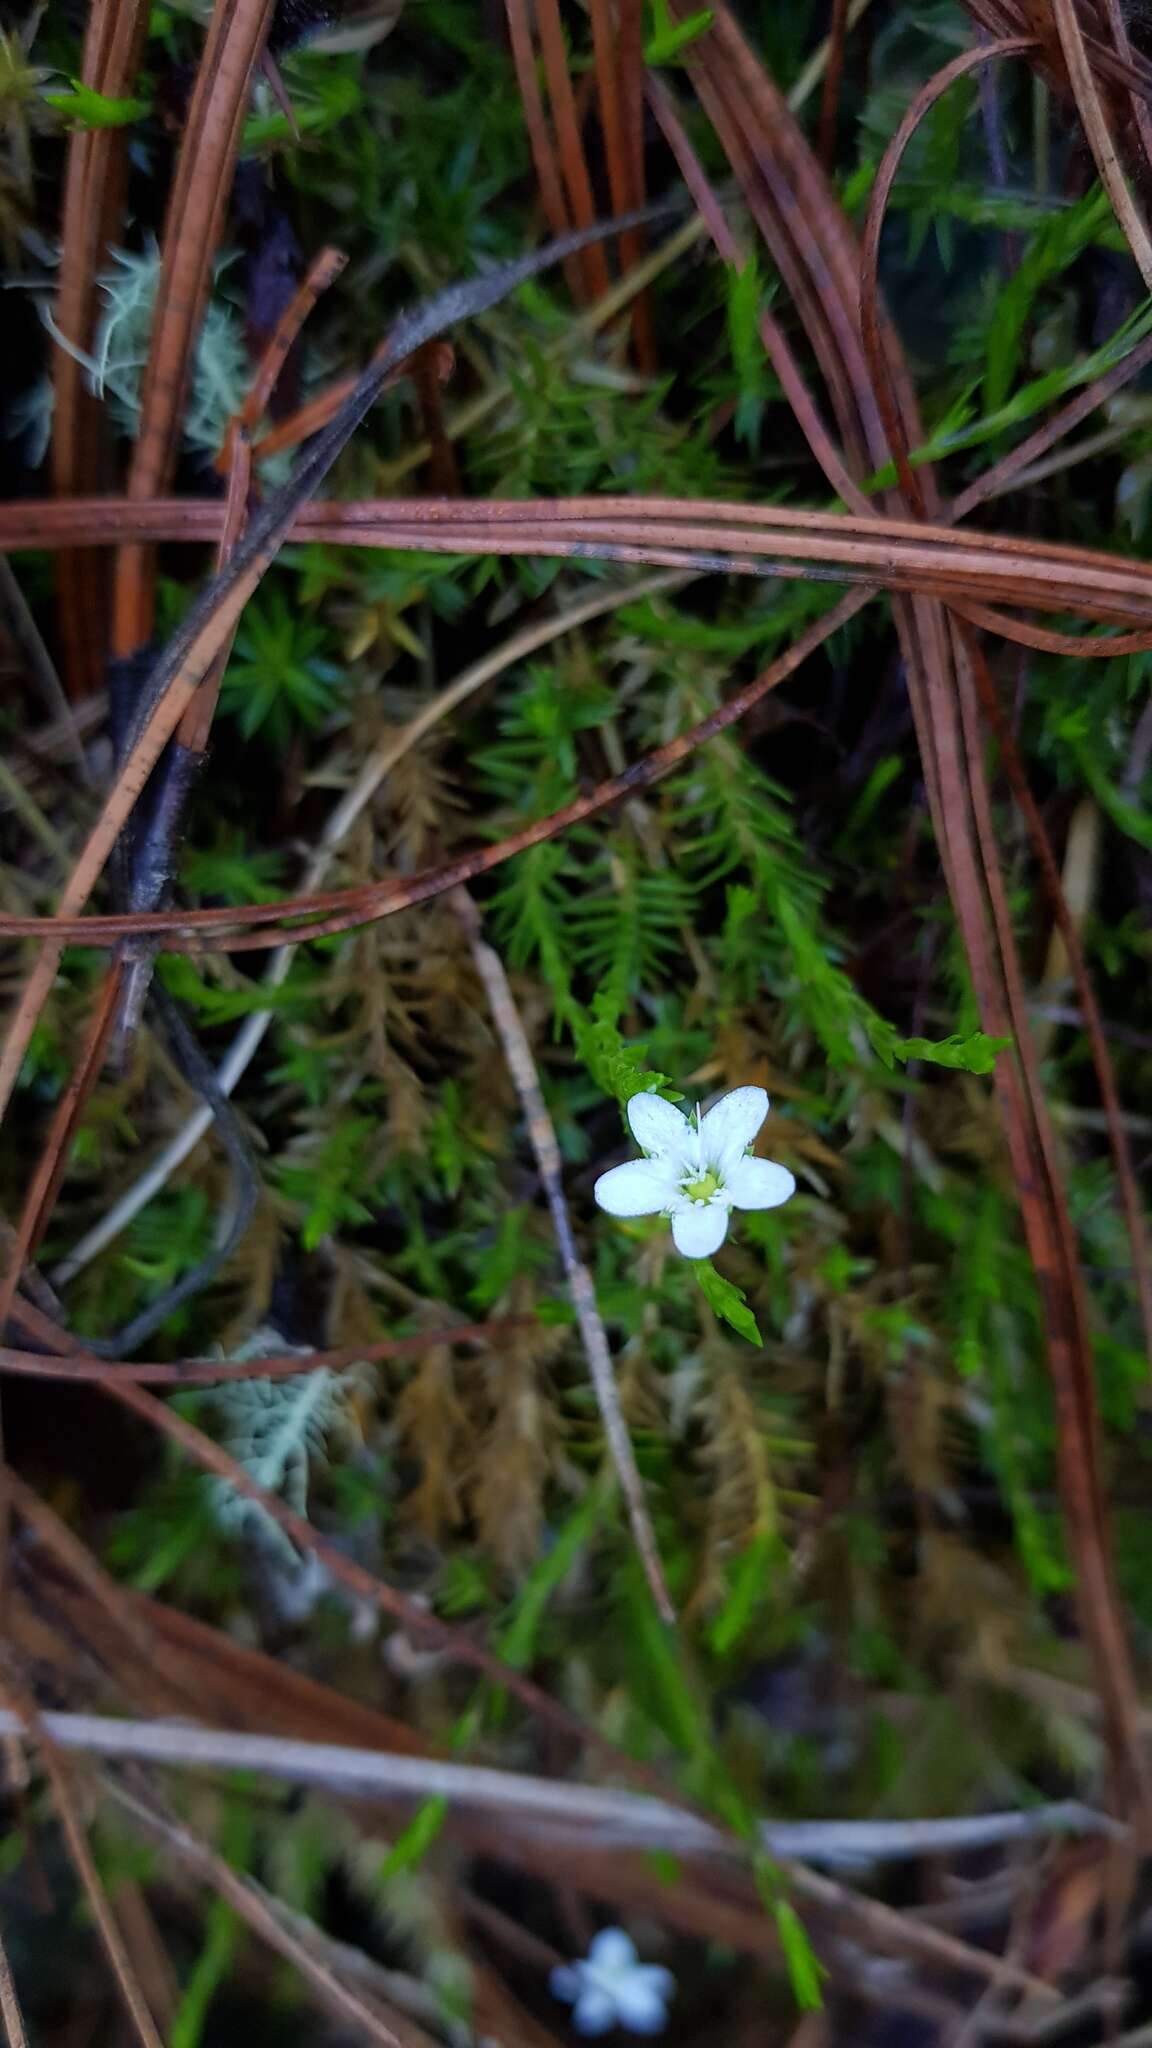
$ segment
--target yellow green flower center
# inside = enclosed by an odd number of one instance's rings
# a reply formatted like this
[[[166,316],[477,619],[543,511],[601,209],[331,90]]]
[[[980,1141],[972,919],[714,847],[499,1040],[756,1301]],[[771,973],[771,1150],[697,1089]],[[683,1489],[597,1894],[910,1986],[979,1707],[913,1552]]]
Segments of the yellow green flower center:
[[[709,1201],[713,1195],[720,1191],[722,1184],[721,1178],[715,1169],[709,1168],[699,1179],[684,1182],[682,1191],[691,1200],[702,1203]]]

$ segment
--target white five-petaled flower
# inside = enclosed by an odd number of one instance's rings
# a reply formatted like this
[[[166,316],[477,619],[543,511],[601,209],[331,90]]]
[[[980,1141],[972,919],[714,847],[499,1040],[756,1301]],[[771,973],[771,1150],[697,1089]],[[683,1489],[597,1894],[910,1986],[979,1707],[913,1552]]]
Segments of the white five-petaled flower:
[[[758,1086],[743,1086],[725,1095],[701,1118],[698,1106],[691,1119],[666,1100],[652,1093],[635,1094],[626,1106],[629,1125],[646,1157],[611,1169],[597,1179],[593,1192],[598,1205],[619,1218],[659,1214],[669,1216],[675,1246],[686,1258],[709,1258],[725,1240],[731,1208],[767,1210],[785,1202],[795,1191],[795,1177],[782,1165],[750,1156],[748,1149],[763,1123],[769,1105],[767,1093]]]
[[[676,1986],[671,1972],[662,1966],[640,1963],[634,1943],[622,1929],[609,1927],[594,1935],[587,1958],[553,1969],[550,1982],[554,1997],[572,2004],[575,2029],[584,2036],[600,2036],[616,2025],[638,2034],[651,2035],[662,2032],[666,2019],[666,2005]]]

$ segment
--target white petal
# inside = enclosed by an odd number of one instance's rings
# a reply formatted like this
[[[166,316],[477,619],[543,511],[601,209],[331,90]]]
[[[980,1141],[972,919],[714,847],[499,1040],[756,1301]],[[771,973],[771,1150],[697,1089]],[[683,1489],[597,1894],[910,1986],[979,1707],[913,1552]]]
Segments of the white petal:
[[[575,2003],[581,1995],[582,1979],[579,1966],[560,1965],[552,1969],[549,1982],[552,1995],[558,2000],[569,2003]]]
[[[702,1203],[686,1202],[672,1213],[672,1236],[677,1249],[682,1255],[693,1259],[710,1257],[723,1243],[728,1227],[728,1207],[724,1202]]]
[[[603,2035],[614,2026],[616,2019],[616,2005],[614,2000],[606,1991],[590,1985],[582,1991],[574,2009],[573,2022],[577,2032],[587,2037]]]
[[[669,1205],[676,1192],[676,1180],[663,1163],[635,1160],[611,1169],[597,1178],[593,1190],[594,1200],[607,1212],[618,1217],[631,1217],[658,1214]]]
[[[650,2035],[662,2032],[666,2022],[666,2001],[672,1989],[671,1973],[656,1966],[637,1966],[616,1990],[616,2010],[619,2023],[635,2033]]]
[[[777,1162],[751,1157],[738,1159],[727,1171],[725,1183],[726,1191],[735,1206],[742,1209],[770,1209],[787,1201],[795,1193],[796,1181],[791,1172]]]
[[[701,1133],[702,1156],[706,1165],[718,1165],[740,1156],[753,1141],[767,1114],[769,1100],[765,1090],[756,1086],[745,1086],[729,1092],[709,1110],[702,1120]]]
[[[627,1104],[628,1121],[636,1141],[646,1153],[679,1161],[695,1155],[694,1133],[681,1111],[662,1097],[647,1092],[634,1095]]]
[[[610,1926],[599,1931],[591,1941],[588,1953],[588,1964],[598,1972],[631,1971],[637,1965],[637,1953],[634,1943],[627,1933],[618,1927]]]

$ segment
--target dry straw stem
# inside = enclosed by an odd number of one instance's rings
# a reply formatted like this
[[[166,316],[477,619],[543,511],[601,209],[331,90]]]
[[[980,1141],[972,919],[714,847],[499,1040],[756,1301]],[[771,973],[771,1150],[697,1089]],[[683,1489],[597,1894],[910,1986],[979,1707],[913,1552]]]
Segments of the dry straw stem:
[[[856,484],[811,395],[780,323],[766,310],[759,315],[759,331],[766,352],[776,372],[783,393],[801,426],[812,452],[836,496],[856,512],[871,518],[873,509]],[[747,259],[736,238],[690,142],[666,85],[652,74],[646,84],[646,96],[719,255],[729,267],[742,268]]]
[[[592,224],[596,211],[569,71],[558,0],[536,0],[534,15],[557,140],[561,174],[567,194],[569,215],[575,226],[586,228]],[[609,290],[610,281],[604,246],[596,242],[582,250],[580,264],[586,295],[593,300]]]
[[[741,1862],[743,1844],[707,1819],[670,1803],[612,1787],[580,1784],[458,1762],[199,1726],[183,1722],[56,1712],[41,1714],[41,1723],[62,1751],[186,1770],[237,1771],[356,1799],[406,1806],[441,1797],[456,1811],[497,1816],[510,1831],[542,1831],[548,1839],[664,1851],[685,1857]],[[763,1848],[770,1857],[858,1867],[915,1860],[926,1855],[961,1855],[1061,1834],[1117,1836],[1115,1823],[1075,1801],[1059,1801],[1032,1809],[925,1819],[764,1821],[759,1829]],[[27,1733],[17,1713],[0,1711],[0,1735]]]
[[[176,457],[192,356],[211,284],[251,84],[274,11],[274,0],[234,0],[213,8],[182,137],[164,225],[160,272],[141,398],[140,420],[127,479],[128,498],[149,499],[169,485]],[[154,566],[147,551],[134,546],[121,552],[115,568],[113,650],[121,656],[133,654],[151,638],[154,609]]]
[[[882,335],[878,279],[879,248],[888,203],[906,147],[929,109],[963,76],[995,59],[1025,54],[1037,48],[1035,37],[1000,40],[965,52],[941,69],[915,96],[885,150],[872,187],[861,245],[860,318],[863,342],[882,408],[889,450],[896,465],[902,493],[909,504],[924,512],[922,486],[911,466],[897,398]]]
[[[1033,61],[1044,78],[1065,101],[1071,93],[1068,69],[1052,8],[1034,6],[1033,0],[964,0],[971,18],[992,38],[1030,34],[1040,40],[1040,52]],[[1085,50],[1095,75],[1119,87],[1126,96],[1138,91],[1152,97],[1152,63],[1131,48],[1122,56],[1108,36],[1097,33],[1098,20],[1094,18],[1084,37]]]
[[[609,0],[590,0],[597,92],[613,210],[622,213],[642,206],[644,197],[642,0],[622,0],[615,10]],[[640,373],[653,376],[657,365],[649,296],[645,291],[635,299],[632,317],[632,340]],[[634,228],[619,238],[620,269],[625,276],[643,257],[643,238]]]
[[[1079,392],[1013,450],[964,488],[952,503],[953,519],[965,518],[975,508],[1027,482],[1035,464],[1096,409],[1152,363],[1152,335],[1133,348],[1117,365]],[[1068,453],[1070,459],[1079,459],[1080,444]]]
[[[425,1351],[430,1343],[477,1343],[485,1345],[534,1325],[533,1317],[501,1317],[481,1324],[453,1324],[427,1329],[410,1335],[306,1353],[294,1352],[241,1361],[202,1359],[168,1362],[99,1359],[81,1351],[62,1358],[0,1345],[0,1372],[23,1377],[48,1378],[74,1384],[112,1379],[173,1387],[229,1384],[240,1380],[293,1377],[321,1370],[337,1372],[359,1364],[374,1363]],[[15,1320],[22,1321],[28,1313],[23,1303],[16,1303]]]
[[[1030,1038],[1023,980],[995,838],[977,700],[978,651],[970,628],[952,619],[934,597],[986,602],[992,590],[959,590],[942,578],[912,590],[887,572],[882,580],[901,595],[894,608],[934,831],[986,1031],[1014,1036],[1018,1059],[1000,1062],[995,1076],[1028,1247],[1039,1285],[1057,1418],[1061,1496],[1076,1573],[1080,1624],[1092,1649],[1106,1710],[1116,1794],[1125,1810],[1149,1812],[1148,1774],[1136,1732],[1136,1691],[1115,1577],[1103,1495],[1085,1290],[1052,1127]],[[691,45],[686,60],[691,79],[802,321],[828,390],[847,459],[860,480],[882,465],[891,449],[907,452],[924,441],[914,390],[896,337],[879,315],[870,353],[861,318],[861,255],[852,230],[779,92],[743,38],[727,8],[718,5],[709,32]],[[922,521],[938,517],[940,500],[931,470],[906,468],[903,507]],[[1031,21],[1012,25],[1036,34]]]
[[[1095,78],[1086,40],[1076,12],[1075,0],[1052,0],[1052,13],[1057,28],[1073,94],[1098,171],[1147,290],[1152,293],[1152,237],[1131,191]]]
[[[5,1944],[0,1935],[0,2016],[8,2048],[28,2048],[28,2037]]]
[[[150,2012],[99,1873],[76,1804],[68,1763],[43,1721],[33,1698],[14,1676],[7,1660],[0,1688],[13,1701],[26,1733],[35,1742],[49,1783],[69,1856],[88,1900],[111,1969],[141,2048],[165,2048]]]
[[[485,990],[504,1056],[527,1123],[528,1134],[552,1218],[554,1231],[612,1462],[623,1493],[632,1533],[654,1601],[663,1619],[672,1624],[676,1619],[648,1512],[628,1430],[621,1410],[610,1347],[596,1299],[592,1277],[578,1253],[563,1188],[561,1152],[539,1082],[531,1048],[500,958],[484,938],[480,916],[465,888],[454,889],[449,899],[469,942],[474,964]]]
[[[54,313],[56,328],[72,346],[54,350],[52,375],[54,397],[51,463],[53,495],[62,499],[97,489],[102,481],[102,421],[100,399],[86,387],[83,363],[73,351],[89,353],[95,333],[99,274],[119,233],[130,131],[122,127],[77,127],[68,139],[60,231],[61,253]],[[108,586],[103,563],[88,552],[68,552],[56,563],[60,639],[69,693],[84,696],[102,683],[107,644]],[[82,83],[113,99],[132,94],[151,12],[146,0],[91,0],[81,64]]]
[[[555,146],[540,87],[530,14],[525,0],[507,0],[506,6],[510,43],[541,202],[550,231],[555,237],[566,234],[572,225]],[[565,265],[565,275],[572,298],[578,303],[582,295],[583,268],[571,258]]]
[[[464,501],[454,499],[317,501],[300,507],[285,525],[284,539],[445,553],[551,556],[852,583],[864,581],[900,593],[1061,613],[1069,611],[1152,635],[1152,566],[1140,560],[1018,535],[974,534],[936,523],[870,512],[852,513],[695,500],[606,496],[594,498]],[[77,539],[95,543],[127,535],[154,540],[215,541],[223,524],[224,508],[215,501],[168,499],[136,507],[119,498],[0,506],[0,545],[8,550],[55,547]],[[1103,637],[1092,648],[1101,658],[1125,650]],[[1005,619],[1000,630],[1023,635],[1027,627]]]
[[[365,2036],[382,2048],[417,2048],[412,2030],[390,2027],[303,1942],[295,1937],[274,1909],[274,1904],[256,1881],[235,1871],[192,1831],[116,1780],[107,1780],[107,1788],[121,1810],[153,1841],[159,1840],[167,1850],[232,1907],[254,1934],[297,1971],[319,2003],[340,2019],[361,2029]]]
[[[973,646],[970,661],[984,716],[995,736],[1041,872],[1042,883],[1067,952],[1082,1009],[1103,1101],[1132,1258],[1135,1283],[1148,1353],[1152,1358],[1152,1271],[1141,1200],[1108,1046],[1078,931],[1066,901],[1057,864],[1007,720],[1003,716],[985,661]],[[903,154],[925,114],[962,76],[987,60],[1033,52],[1035,39],[1007,39],[964,54],[943,68],[920,90],[886,149],[873,186],[862,242],[861,321],[864,343],[883,404],[886,434],[906,496],[919,498],[919,484],[911,469],[881,331],[878,283],[879,250],[887,205]],[[1095,651],[1095,643],[1028,627],[1026,637],[1031,646],[1065,654]],[[984,630],[1003,630],[1003,616],[984,604],[955,604],[953,611]],[[1145,644],[1143,636],[1122,635],[1110,642],[1112,653],[1135,651]],[[1016,463],[1026,458],[1023,450],[1016,450]]]

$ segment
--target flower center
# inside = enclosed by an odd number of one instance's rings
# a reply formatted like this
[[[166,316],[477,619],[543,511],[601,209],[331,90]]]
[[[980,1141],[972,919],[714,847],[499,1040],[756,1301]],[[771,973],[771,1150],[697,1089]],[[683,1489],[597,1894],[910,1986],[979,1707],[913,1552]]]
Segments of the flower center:
[[[709,1168],[697,1179],[685,1181],[682,1185],[682,1193],[694,1202],[707,1203],[722,1187],[722,1180],[715,1168]]]

